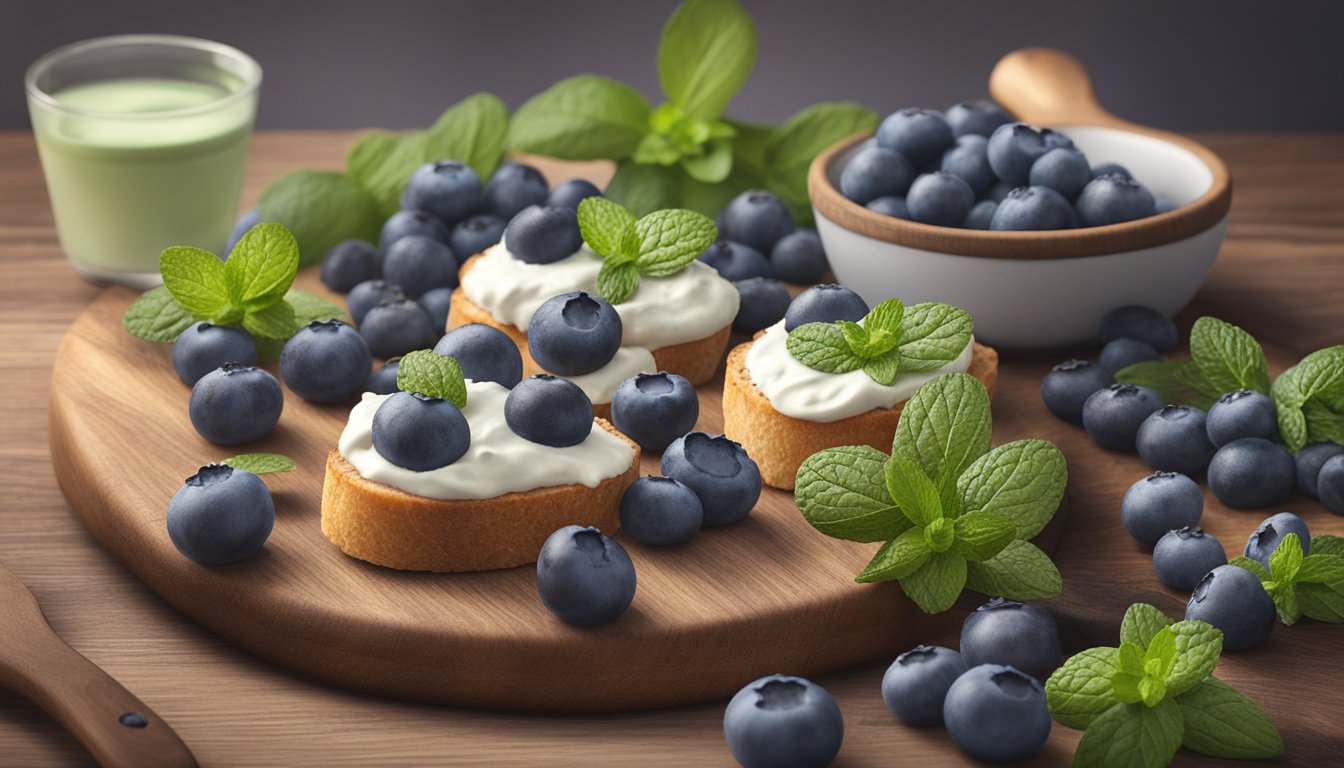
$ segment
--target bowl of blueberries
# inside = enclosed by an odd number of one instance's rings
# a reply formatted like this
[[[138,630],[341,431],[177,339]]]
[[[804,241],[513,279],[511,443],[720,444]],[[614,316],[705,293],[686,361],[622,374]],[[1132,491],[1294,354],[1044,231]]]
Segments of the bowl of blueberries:
[[[907,107],[884,118],[874,135],[851,136],[818,155],[809,172],[809,191],[820,237],[837,278],[871,303],[894,295],[906,302],[941,301],[963,307],[976,318],[976,337],[989,344],[1013,348],[1055,348],[1091,341],[1100,318],[1115,307],[1143,303],[1171,316],[1192,298],[1213,266],[1225,232],[1232,184],[1224,162],[1200,144],[1180,136],[1129,123],[1108,113],[1096,102],[1087,73],[1072,56],[1049,49],[1024,49],[1005,56],[991,75],[990,90],[997,101],[961,101],[944,112]]]

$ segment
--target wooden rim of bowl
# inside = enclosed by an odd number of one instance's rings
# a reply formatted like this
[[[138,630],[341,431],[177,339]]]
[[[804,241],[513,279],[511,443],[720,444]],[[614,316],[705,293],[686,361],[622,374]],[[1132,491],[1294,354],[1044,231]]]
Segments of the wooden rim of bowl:
[[[1127,125],[1123,130],[1155,138],[1191,152],[1209,168],[1212,178],[1209,188],[1200,197],[1185,206],[1144,219],[1099,227],[1043,231],[989,231],[935,226],[879,214],[844,197],[830,181],[826,172],[838,154],[871,137],[873,132],[857,133],[832,145],[814,158],[808,173],[808,194],[818,213],[843,228],[874,239],[931,252],[999,259],[1065,259],[1133,251],[1182,240],[1204,231],[1221,221],[1230,210],[1232,183],[1227,168],[1217,155],[1198,143],[1174,134]]]

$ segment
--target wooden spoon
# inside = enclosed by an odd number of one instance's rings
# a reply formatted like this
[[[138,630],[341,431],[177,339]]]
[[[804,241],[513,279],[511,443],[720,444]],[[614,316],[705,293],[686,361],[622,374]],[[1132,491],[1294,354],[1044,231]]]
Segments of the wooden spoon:
[[[10,571],[0,563],[0,684],[16,691],[38,704],[68,730],[101,765],[116,768],[196,767],[197,763],[191,752],[168,725],[132,693],[58,637],[47,622],[32,592]]]

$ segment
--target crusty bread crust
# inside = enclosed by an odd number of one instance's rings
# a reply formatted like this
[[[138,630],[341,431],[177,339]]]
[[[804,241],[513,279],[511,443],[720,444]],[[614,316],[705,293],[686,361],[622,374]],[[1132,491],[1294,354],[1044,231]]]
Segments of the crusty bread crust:
[[[674,373],[685,377],[695,385],[703,384],[714,378],[727,345],[731,330],[730,324],[701,339],[651,350],[658,370]],[[499,322],[486,310],[473,302],[460,287],[453,292],[447,324],[448,329],[471,323],[480,323],[492,326],[506,333],[517,345],[522,355],[524,377],[545,371],[529,355],[526,332],[518,327]],[[479,257],[478,253],[462,265],[459,275],[466,275]]]
[[[831,422],[813,422],[790,417],[776,411],[750,378],[745,365],[746,355],[753,341],[736,346],[728,355],[723,397],[724,432],[730,438],[740,443],[760,468],[765,484],[780,489],[794,489],[797,470],[807,457],[825,448],[846,445],[869,445],[884,452],[890,451],[903,403]],[[968,372],[981,381],[992,396],[998,373],[998,355],[994,349],[976,343]]]
[[[602,481],[595,489],[579,484],[548,487],[478,500],[443,500],[418,496],[380,482],[365,479],[336,449],[328,454],[321,506],[321,529],[325,537],[349,556],[396,569],[444,572],[478,571],[508,568],[535,562],[546,537],[565,525],[593,526],[611,536],[619,527],[619,504],[624,491],[639,477],[639,447],[602,419],[597,424],[626,442],[633,450],[631,463],[625,472]]]

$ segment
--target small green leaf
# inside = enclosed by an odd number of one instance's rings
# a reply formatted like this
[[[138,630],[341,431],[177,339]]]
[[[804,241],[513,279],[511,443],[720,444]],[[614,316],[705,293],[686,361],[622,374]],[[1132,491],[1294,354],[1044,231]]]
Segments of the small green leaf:
[[[959,308],[947,304],[928,302],[907,307],[902,322],[899,345],[902,357],[902,371],[915,372],[928,372],[940,369],[959,357],[971,341],[974,324],[969,314]]]
[[[1148,647],[1154,636],[1171,624],[1171,619],[1159,609],[1147,603],[1134,603],[1126,611],[1120,629],[1120,639],[1122,643],[1132,643],[1143,649]]]
[[[1249,760],[1270,758],[1282,754],[1284,750],[1282,739],[1268,716],[1252,701],[1227,684],[1212,677],[1207,677],[1193,688],[1175,699],[1183,716],[1184,728],[1181,745],[1192,751],[1217,758]]]
[[[1287,626],[1295,624],[1304,613],[1301,609],[1297,587],[1290,581],[1272,581],[1264,584],[1266,590],[1275,605],[1277,615],[1282,623]]]
[[[1284,582],[1293,582],[1304,561],[1303,546],[1299,536],[1295,533],[1288,533],[1283,538],[1268,559],[1270,573],[1275,581]]]
[[[669,100],[683,109],[689,116],[703,120],[717,120],[752,71],[756,56],[756,29],[751,17],[733,0],[688,0],[677,8],[664,28],[658,51],[658,72],[661,85]]]
[[[1303,559],[1295,573],[1294,580],[1297,584],[1308,583],[1325,583],[1344,582],[1344,557],[1330,552],[1321,552],[1317,550],[1318,541],[1324,538],[1337,538],[1317,536],[1311,539],[1311,554]],[[1278,547],[1282,548],[1287,543],[1286,535]]]
[[[892,349],[886,353],[867,360],[863,366],[863,370],[874,382],[883,386],[890,386],[895,380],[899,372],[900,356],[899,351]]]
[[[901,324],[904,313],[904,307],[900,299],[889,299],[882,302],[867,313],[862,326],[870,331],[883,330],[897,337],[901,332]],[[893,339],[893,347],[897,340]]]
[[[948,552],[956,542],[955,522],[947,518],[940,518],[932,521],[922,529],[923,536],[931,551],[936,553]]]
[[[869,342],[869,333],[861,324],[844,320],[833,323],[840,329],[851,352],[861,359],[866,359],[865,352]]]
[[[462,369],[454,358],[427,350],[418,350],[409,353],[401,358],[397,372],[397,385],[400,390],[446,400],[460,409],[466,406],[467,392]]]
[[[1083,651],[1071,657],[1049,677],[1044,686],[1049,709],[1053,718],[1063,726],[1085,730],[1091,722],[1118,702],[1112,687],[1112,679],[1118,670],[1118,648],[1094,647]]]
[[[1211,674],[1220,656],[1223,645],[1223,633],[1211,625],[1199,620],[1184,620],[1169,626],[1175,649],[1174,663],[1164,678],[1169,696],[1179,696],[1192,688]]]
[[[658,165],[648,165],[636,163],[631,160],[620,160],[614,175],[604,191],[604,196],[620,204],[637,216],[664,209],[673,208],[680,204],[682,172],[676,168]]]
[[[619,255],[635,256],[637,253],[626,253],[622,246],[623,242],[634,230],[636,219],[631,213],[619,204],[604,197],[590,197],[581,201],[577,210],[577,220],[583,239],[594,252],[603,257]]]
[[[160,257],[160,271],[165,286],[177,302],[197,319],[211,320],[230,304],[224,271],[226,266],[217,256],[199,248],[187,246],[174,246],[164,250]]]
[[[938,492],[932,481],[918,465],[905,456],[893,455],[886,464],[885,471],[886,487],[892,498],[908,519],[917,526],[922,527],[943,518],[944,514]]]
[[[256,311],[247,312],[242,321],[242,327],[255,337],[277,340],[286,340],[298,330],[293,309],[287,301],[282,300]]]
[[[989,450],[991,423],[988,393],[980,382],[968,374],[956,373],[939,376],[923,384],[907,402],[900,416],[893,442],[893,453],[902,455],[919,465],[939,489],[941,499],[950,500],[955,496],[958,478],[977,459]]]
[[[1017,526],[1018,538],[1029,539],[1037,535],[1053,517],[1062,500],[1068,477],[1066,460],[1058,448],[1047,440],[1029,439],[1011,442],[998,446],[974,461],[958,478],[957,485],[964,512],[984,511],[1006,518]]]
[[[1313,582],[1299,583],[1295,585],[1296,602],[1301,613],[1315,620],[1330,623],[1344,623],[1344,581],[1335,581],[1326,582]]]
[[[132,335],[147,341],[159,343],[172,342],[197,320],[172,296],[166,286],[158,286],[143,293],[124,312],[122,318],[123,328]]]
[[[855,577],[855,581],[861,583],[888,581],[903,579],[909,576],[926,563],[932,554],[921,529],[909,528],[881,547],[866,567]]]
[[[955,553],[948,551],[931,554],[926,562],[912,573],[899,581],[903,590],[926,614],[936,614],[950,609],[965,587],[967,579],[967,561]]]
[[[596,279],[596,286],[597,294],[612,304],[619,304],[627,300],[637,290],[639,281],[637,267],[632,263],[619,264],[609,261],[602,264]]]
[[[967,587],[988,596],[1001,596],[1020,601],[1042,599],[1059,596],[1063,584],[1060,575],[1054,564],[1046,554],[1029,542],[1014,539],[999,553],[986,561],[968,563]]]
[[[969,561],[980,562],[990,559],[1003,550],[1018,535],[1018,530],[1014,523],[996,514],[976,510],[962,515],[955,520],[956,542],[956,551]]]
[[[282,299],[290,288],[299,266],[299,247],[294,237],[286,227],[279,223],[264,222],[255,226],[240,239],[224,266],[224,276],[231,303],[249,310],[262,309]]]
[[[710,139],[702,147],[702,153],[694,155],[681,155],[680,165],[687,175],[696,181],[712,184],[721,182],[731,174],[733,161],[732,140],[727,138]]]
[[[807,323],[789,332],[786,341],[786,348],[792,356],[807,367],[827,373],[845,373],[860,369],[865,361],[853,353],[841,327],[835,323]]]
[[[1191,362],[1205,381],[1218,392],[1229,392],[1246,387],[1269,395],[1270,386],[1265,355],[1258,342],[1242,328],[1208,316],[1196,320],[1190,333]]]
[[[384,219],[376,198],[357,181],[349,176],[335,172],[300,170],[280,177],[267,186],[258,203],[258,212],[263,222],[279,222],[259,225],[270,228],[253,247],[264,249],[262,263],[283,257],[282,263],[260,271],[249,261],[247,273],[239,273],[235,280],[251,283],[263,305],[266,297],[279,297],[284,293],[279,284],[284,282],[282,268],[289,258],[288,250],[292,248],[295,264],[308,265],[319,263],[330,249],[342,241],[353,239],[376,243]],[[277,226],[293,236],[291,240],[284,240],[278,233]],[[246,247],[241,240],[235,253]],[[236,257],[232,254],[228,260],[231,265]],[[395,191],[400,196],[400,186]]]
[[[657,210],[638,219],[634,226],[639,245],[636,262],[639,274],[652,277],[661,277],[674,274],[682,269],[713,244],[717,237],[717,229],[712,220],[701,214],[685,209]]]
[[[1271,581],[1270,573],[1257,561],[1245,556],[1239,556],[1229,561],[1229,565],[1240,567],[1253,573],[1262,583]]]
[[[236,469],[258,475],[262,474],[287,472],[296,468],[295,462],[287,456],[274,453],[250,453],[237,455],[223,460],[222,463]]]
[[[855,350],[866,359],[872,359],[893,352],[897,353],[895,359],[899,362],[899,353],[896,349],[896,336],[885,329],[876,328],[869,331],[867,340],[862,350]]]
[[[509,121],[506,144],[514,152],[537,154],[568,160],[618,159],[628,157],[648,132],[649,104],[642,94],[619,81],[594,75],[580,75],[561,80],[524,102]]]
[[[770,190],[793,206],[808,207],[807,174],[814,158],[821,152],[842,139],[860,132],[871,131],[877,127],[879,117],[872,110],[853,102],[833,101],[814,104],[793,115],[777,130],[770,135],[763,150],[762,161]]]
[[[1332,535],[1316,535],[1311,538],[1309,550],[1312,555],[1332,555],[1340,557],[1344,557],[1344,538]]]
[[[1168,765],[1181,745],[1184,726],[1180,708],[1172,700],[1165,700],[1152,707],[1137,703],[1116,705],[1099,716],[1088,727],[1078,745],[1074,758],[1074,768],[1162,768]]]
[[[1141,362],[1126,367],[1115,373],[1115,382],[1148,387],[1157,391],[1167,403],[1191,405],[1207,411],[1216,398],[1189,386],[1181,380],[1181,371],[1191,365],[1186,360],[1159,360]]]
[[[348,322],[346,311],[342,308],[330,302],[304,290],[291,287],[284,296],[284,300],[289,303],[294,313],[296,328],[303,327],[315,321],[340,320],[344,322]]]
[[[884,471],[888,456],[868,446],[845,446],[825,449],[807,458],[800,467],[796,476],[795,495],[796,504],[807,521],[820,532],[831,537],[864,542],[890,541],[912,525],[891,499],[884,482]]]
[[[1118,700],[1126,704],[1133,704],[1142,701],[1143,695],[1139,685],[1144,676],[1144,651],[1137,645],[1130,643],[1122,643],[1118,649],[1117,660],[1118,668],[1111,681],[1113,693]]]

